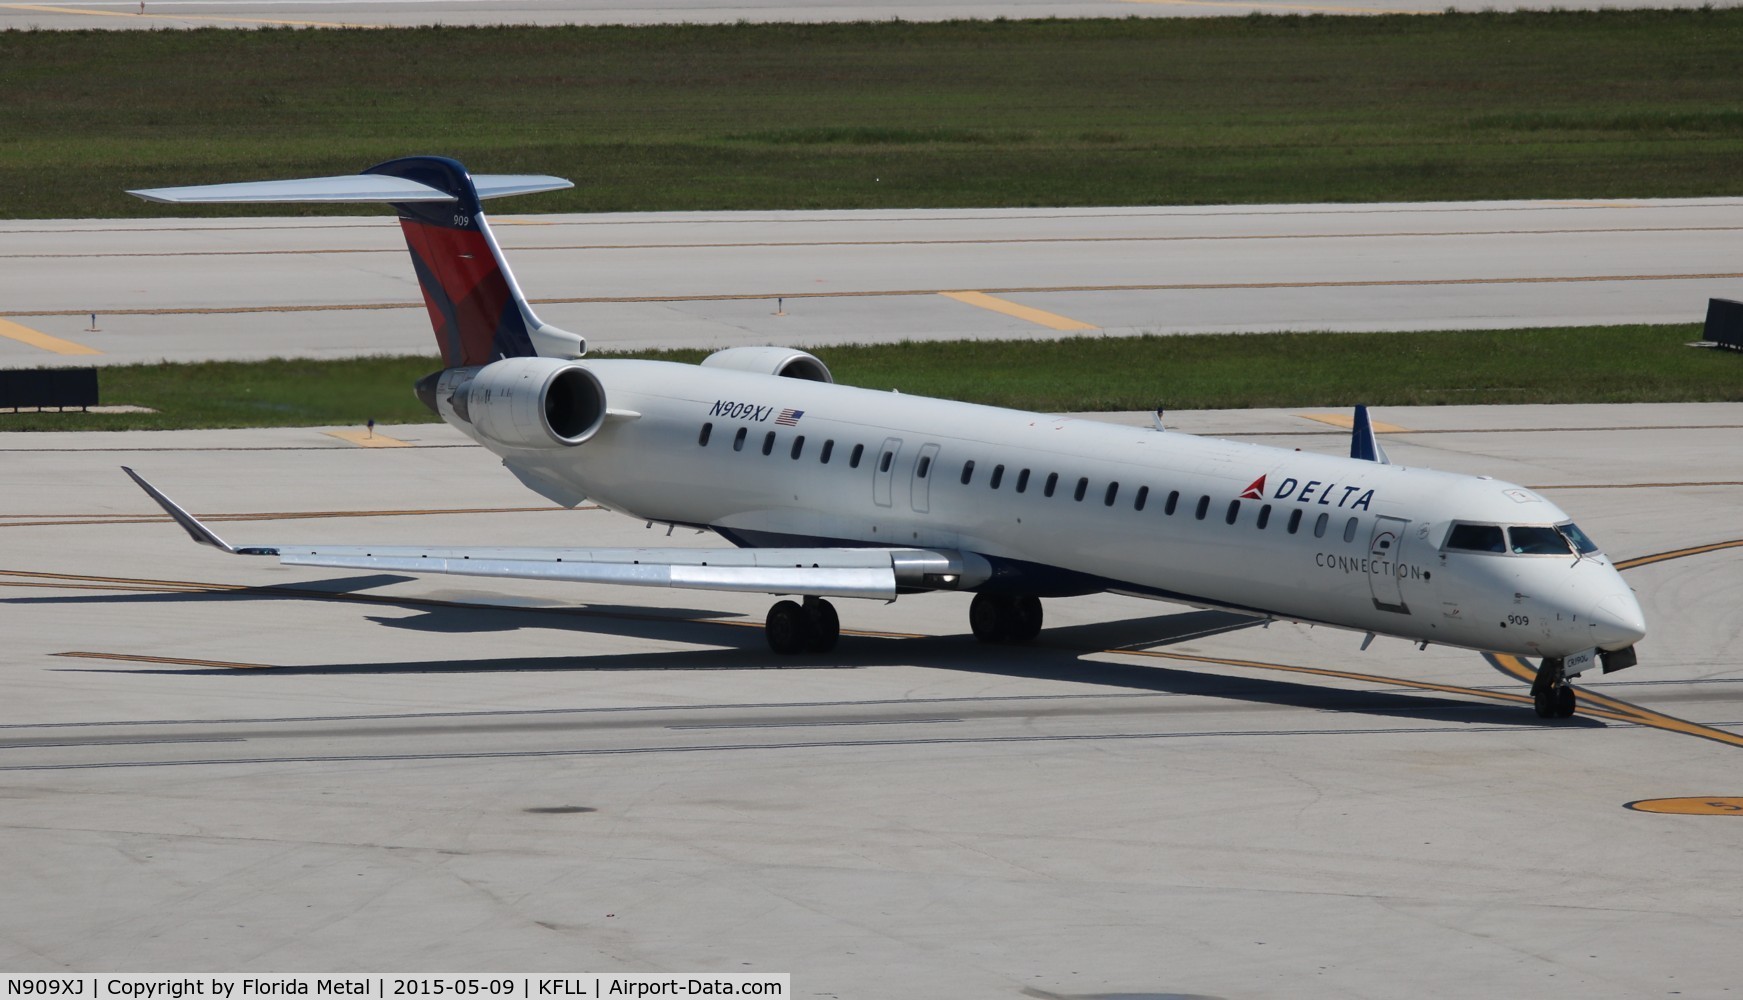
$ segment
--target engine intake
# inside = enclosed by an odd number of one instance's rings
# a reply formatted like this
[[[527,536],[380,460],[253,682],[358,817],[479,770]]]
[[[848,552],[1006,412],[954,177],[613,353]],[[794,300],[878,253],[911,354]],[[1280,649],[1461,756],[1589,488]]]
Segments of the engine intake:
[[[455,387],[452,396],[453,411],[472,425],[479,435],[501,444],[525,448],[572,447],[586,442],[603,425],[607,411],[605,391],[597,377],[586,368],[571,361],[548,358],[527,357],[502,359],[478,369],[471,379]]]
[[[770,346],[728,348],[709,355],[701,362],[702,366],[729,369],[833,384],[833,377],[826,365],[818,358],[802,350]]]

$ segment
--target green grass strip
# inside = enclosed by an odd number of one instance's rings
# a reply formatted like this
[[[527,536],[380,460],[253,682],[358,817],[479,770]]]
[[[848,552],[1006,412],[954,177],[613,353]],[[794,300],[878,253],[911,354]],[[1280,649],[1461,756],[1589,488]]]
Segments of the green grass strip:
[[[515,202],[514,211],[1036,206],[1734,195],[1743,154],[1743,8],[1342,17],[1315,16],[712,26],[0,32],[0,214],[21,218],[162,215],[121,189],[350,172],[410,152],[456,155],[480,172],[550,172],[575,179],[575,190]]]
[[[1206,408],[1387,406],[1467,404],[1691,402],[1743,400],[1743,358],[1733,352],[1689,348],[1702,329],[1693,324],[1401,333],[1309,333],[1078,338],[1052,341],[955,341],[818,348],[840,383],[1048,412]],[[434,357],[392,357],[328,361],[218,362],[107,367],[101,370],[102,401],[154,407],[154,414],[0,413],[0,431],[340,425],[433,421],[412,394],[412,382],[440,366]],[[668,351],[634,355],[686,362],[700,361],[704,351]]]

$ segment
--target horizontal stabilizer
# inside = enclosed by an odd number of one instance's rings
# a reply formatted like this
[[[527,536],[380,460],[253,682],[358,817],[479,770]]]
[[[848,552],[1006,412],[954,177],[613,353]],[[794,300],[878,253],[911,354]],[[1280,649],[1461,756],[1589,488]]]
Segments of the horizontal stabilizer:
[[[127,192],[147,201],[176,204],[316,203],[394,203],[449,202],[459,200],[452,194],[407,178],[381,174],[362,174],[340,176],[135,190]],[[501,175],[483,174],[470,177],[480,199],[553,191],[574,187],[571,181],[548,175]]]

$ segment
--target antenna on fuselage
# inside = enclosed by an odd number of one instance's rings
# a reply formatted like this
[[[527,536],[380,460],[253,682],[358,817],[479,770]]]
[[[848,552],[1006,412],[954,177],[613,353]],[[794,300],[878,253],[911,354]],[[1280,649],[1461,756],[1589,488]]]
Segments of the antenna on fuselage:
[[[1164,419],[1165,411],[1165,407],[1158,405],[1154,411],[1152,417],[1154,428],[1157,432],[1165,431]]]

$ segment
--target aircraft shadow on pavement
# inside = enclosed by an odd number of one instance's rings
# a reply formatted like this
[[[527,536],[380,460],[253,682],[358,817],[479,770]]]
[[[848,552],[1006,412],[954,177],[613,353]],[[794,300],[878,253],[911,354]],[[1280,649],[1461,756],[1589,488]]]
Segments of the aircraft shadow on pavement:
[[[1129,664],[1087,659],[1097,654],[1158,647],[1211,637],[1261,624],[1251,617],[1215,611],[1191,611],[1048,629],[1035,644],[988,646],[968,636],[900,637],[849,634],[828,654],[787,657],[770,653],[759,628],[730,624],[731,612],[608,606],[529,607],[441,604],[424,599],[359,594],[354,591],[402,581],[406,577],[372,576],[334,579],[284,588],[8,599],[0,603],[187,602],[247,600],[327,600],[397,607],[421,613],[412,618],[364,617],[382,626],[448,634],[507,632],[539,627],[587,634],[690,643],[712,648],[590,655],[584,647],[566,655],[288,665],[249,670],[204,665],[66,669],[165,674],[331,675],[556,671],[848,669],[917,664],[929,668],[1337,712],[1432,721],[1536,726],[1546,724],[1520,705],[1478,702],[1412,690],[1356,690],[1293,680],[1220,673],[1215,663],[1192,668],[1155,663]],[[1602,721],[1579,716],[1553,723],[1558,727],[1603,727]]]

